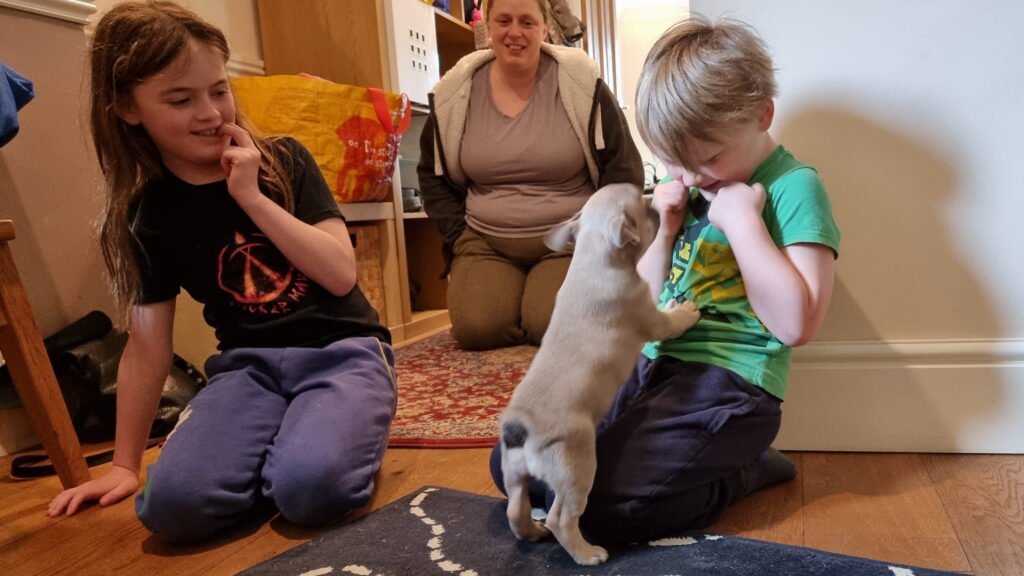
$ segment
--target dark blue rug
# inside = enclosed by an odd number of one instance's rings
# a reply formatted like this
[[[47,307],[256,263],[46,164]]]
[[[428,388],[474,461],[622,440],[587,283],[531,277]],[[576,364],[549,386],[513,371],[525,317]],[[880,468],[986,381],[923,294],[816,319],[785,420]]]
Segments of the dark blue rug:
[[[843,576],[941,576],[955,573],[886,563],[811,549],[693,531],[675,537],[630,546],[609,548],[610,560],[597,567],[577,566],[553,538],[537,543],[517,542],[507,524],[504,500],[440,488],[424,488],[357,521],[334,528],[308,542],[245,571],[242,575],[305,576],[337,575],[384,576],[537,576],[541,575],[604,576],[793,576],[816,575]]]

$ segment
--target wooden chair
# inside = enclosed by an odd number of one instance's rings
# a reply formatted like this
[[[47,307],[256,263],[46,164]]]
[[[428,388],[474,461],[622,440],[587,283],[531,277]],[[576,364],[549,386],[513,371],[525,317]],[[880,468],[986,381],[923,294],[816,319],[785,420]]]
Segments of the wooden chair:
[[[18,393],[28,413],[31,422],[64,487],[68,488],[82,484],[91,478],[77,434],[74,429],[41,337],[24,288],[19,277],[8,242],[15,238],[13,221],[0,219],[0,349]]]

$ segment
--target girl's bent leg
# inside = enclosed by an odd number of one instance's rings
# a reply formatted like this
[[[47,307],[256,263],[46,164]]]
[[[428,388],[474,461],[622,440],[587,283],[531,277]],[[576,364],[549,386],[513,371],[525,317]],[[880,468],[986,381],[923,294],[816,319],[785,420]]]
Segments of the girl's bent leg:
[[[374,476],[380,467],[397,401],[393,367],[394,361],[391,347],[373,338],[349,338],[320,349],[288,348],[281,366],[282,385],[290,403],[278,434],[268,452],[263,471],[264,480],[263,493],[274,501],[285,518],[297,524],[314,526],[330,523],[367,503],[374,489]]]
[[[210,382],[190,403],[167,439],[156,462],[148,468],[145,487],[136,500],[137,515],[149,530],[169,541],[180,542],[200,540],[245,518],[258,498],[261,481],[259,473],[267,448],[277,431],[286,409],[286,401],[280,394],[276,384],[268,375],[276,371],[276,352],[245,350],[234,350],[212,357],[205,366]]]

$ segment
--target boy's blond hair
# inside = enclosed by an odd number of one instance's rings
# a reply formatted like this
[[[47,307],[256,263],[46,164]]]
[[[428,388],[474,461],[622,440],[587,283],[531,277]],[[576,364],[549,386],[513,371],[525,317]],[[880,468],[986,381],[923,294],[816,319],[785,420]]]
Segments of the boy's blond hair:
[[[764,113],[766,102],[774,98],[777,92],[772,61],[764,42],[748,25],[734,20],[723,19],[713,23],[702,15],[692,15],[665,31],[649,52],[639,79],[636,98],[637,109],[636,120],[639,133],[651,150],[662,159],[693,170],[702,159],[694,158],[689,148],[693,141],[715,142],[721,130],[737,124],[756,120]]]

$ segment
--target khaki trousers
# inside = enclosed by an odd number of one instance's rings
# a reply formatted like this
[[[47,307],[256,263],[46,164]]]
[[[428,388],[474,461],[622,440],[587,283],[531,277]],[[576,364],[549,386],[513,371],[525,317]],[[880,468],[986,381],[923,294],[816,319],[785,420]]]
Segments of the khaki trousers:
[[[571,252],[554,252],[544,245],[542,237],[526,238],[502,238],[486,235],[468,227],[456,242],[447,294],[447,300],[452,326],[452,336],[464,349],[489,349],[526,343],[538,345],[550,321],[556,294],[565,278],[571,258]]]

